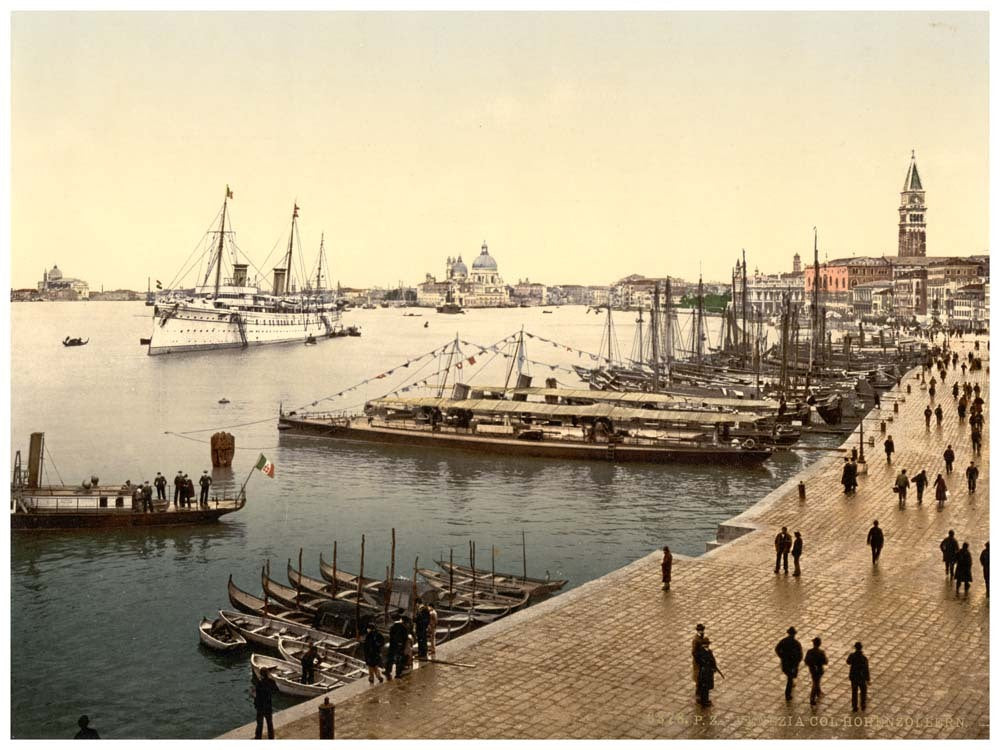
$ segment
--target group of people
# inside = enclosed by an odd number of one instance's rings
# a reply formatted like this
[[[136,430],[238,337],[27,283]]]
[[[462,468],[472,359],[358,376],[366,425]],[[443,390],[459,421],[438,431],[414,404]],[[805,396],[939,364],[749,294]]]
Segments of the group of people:
[[[167,479],[158,471],[151,487],[149,480],[140,484],[132,485],[131,480],[127,480],[121,489],[122,495],[131,497],[133,512],[154,512],[153,491],[155,487],[157,504],[162,504],[161,511],[166,511],[168,502],[166,493]],[[173,502],[175,507],[193,507],[195,493],[193,480],[189,478],[187,474],[179,470],[173,482],[175,487]],[[201,489],[199,497],[199,507],[209,507],[209,489],[212,484],[212,480],[206,469],[199,481]]]
[[[175,507],[193,507],[195,492],[194,482],[187,474],[179,469],[174,479],[174,492],[173,503]],[[202,507],[209,507],[209,489],[213,483],[206,469],[199,479],[200,490],[198,504]],[[167,479],[163,478],[164,493]]]
[[[821,683],[828,661],[825,651],[821,647],[823,641],[818,637],[812,639],[813,647],[804,653],[801,644],[796,638],[796,628],[789,627],[785,638],[781,639],[775,648],[785,680],[785,701],[792,701],[794,682],[798,675],[799,665],[804,662],[808,668],[812,683],[810,694],[810,705],[815,706],[822,695]],[[714,675],[718,674],[724,678],[710,647],[711,642],[705,633],[705,626],[698,623],[692,643],[692,675],[695,683],[698,706],[708,707],[713,705],[708,692],[715,688]],[[870,681],[869,663],[861,642],[855,642],[853,651],[847,656],[848,674],[852,689],[852,711],[866,710],[868,685]]]
[[[371,685],[377,679],[379,683],[383,682],[382,670],[384,669],[385,679],[392,681],[394,668],[397,679],[413,665],[413,646],[417,646],[417,658],[421,661],[434,658],[436,651],[435,633],[438,619],[437,613],[432,604],[417,597],[415,602],[416,608],[413,619],[399,613],[390,627],[388,633],[388,646],[384,663],[382,655],[385,639],[372,621],[367,624],[362,647],[365,662],[368,668],[368,680]]]
[[[781,531],[776,535],[774,543],[776,554],[774,573],[778,574],[783,563],[784,574],[788,575],[788,558],[790,553],[793,559],[794,567],[793,576],[801,576],[800,560],[803,550],[803,540],[800,532],[796,530],[793,538],[788,532],[787,527],[782,527]]]
[[[970,585],[972,581],[973,560],[971,551],[968,542],[963,542],[960,548],[954,530],[949,530],[948,534],[939,544],[947,578],[955,581],[956,598],[960,595],[960,589],[963,583],[966,595],[968,595]],[[989,597],[989,542],[986,542],[979,557],[986,589],[986,596]]]

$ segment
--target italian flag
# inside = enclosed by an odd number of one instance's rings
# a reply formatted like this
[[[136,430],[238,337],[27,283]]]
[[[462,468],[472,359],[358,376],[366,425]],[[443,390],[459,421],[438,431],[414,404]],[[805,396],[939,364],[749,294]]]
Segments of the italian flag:
[[[273,478],[275,473],[275,467],[273,463],[262,454],[261,454],[255,466],[255,468],[259,470],[270,478]]]

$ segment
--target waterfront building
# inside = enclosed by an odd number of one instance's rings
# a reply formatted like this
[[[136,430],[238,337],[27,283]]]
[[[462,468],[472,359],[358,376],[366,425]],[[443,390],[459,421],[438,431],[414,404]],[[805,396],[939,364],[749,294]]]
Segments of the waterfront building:
[[[36,285],[42,296],[48,299],[59,299],[68,300],[87,299],[89,295],[89,287],[87,282],[75,278],[65,277],[56,264],[49,270],[43,271],[43,279]]]
[[[510,289],[510,298],[511,302],[519,305],[536,306],[546,305],[550,303],[549,291],[544,284],[536,283],[532,283],[527,279],[522,280],[518,280],[517,284]]]
[[[799,308],[800,316],[805,308],[804,275],[800,272],[773,274],[762,274],[756,268],[752,276],[747,279],[748,311],[754,316],[761,315],[768,317],[781,314],[786,294],[790,297],[792,308]],[[742,279],[737,279],[735,284],[734,307],[739,312],[742,308]]]
[[[892,314],[893,288],[893,282],[886,280],[858,283],[850,292],[850,299],[851,309],[855,318],[863,320],[873,320],[886,317]]]
[[[926,257],[926,213],[925,194],[915,160],[915,152],[911,152],[911,162],[907,172],[901,196],[899,216],[898,257]]]
[[[949,326],[968,331],[978,331],[988,328],[989,319],[988,300],[988,284],[977,283],[963,286],[957,290],[954,297],[952,314],[949,321]]]
[[[448,257],[446,261],[445,278],[440,283],[430,274],[426,274],[424,282],[417,287],[417,304],[421,306],[437,306],[444,303],[450,290],[452,300],[463,307],[473,308],[496,307],[505,307],[510,305],[510,293],[499,272],[496,260],[490,255],[485,240],[481,247],[479,256],[474,260],[470,271],[460,256],[456,258]]]
[[[873,281],[892,280],[893,268],[889,260],[885,258],[853,257],[837,259],[820,264],[819,269],[819,289],[821,305],[845,315],[849,313],[850,299],[850,291],[859,284]],[[815,270],[812,265],[807,265],[804,270],[804,292],[807,298],[811,299]]]

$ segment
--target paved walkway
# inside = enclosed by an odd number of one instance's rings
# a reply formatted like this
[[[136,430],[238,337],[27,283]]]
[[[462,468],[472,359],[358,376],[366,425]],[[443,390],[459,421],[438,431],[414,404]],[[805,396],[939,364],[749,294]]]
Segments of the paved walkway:
[[[427,665],[402,680],[381,686],[353,685],[336,699],[336,737],[353,738],[988,738],[988,607],[978,557],[988,536],[989,438],[984,434],[979,489],[970,496],[963,475],[971,454],[968,424],[959,425],[949,385],[961,370],[949,370],[947,383],[936,394],[946,412],[943,427],[925,430],[922,412],[929,400],[912,373],[882,400],[881,417],[874,411],[864,427],[877,443],[864,449],[870,467],[855,497],[845,498],[839,484],[842,457],[824,459],[728,525],[759,528],[697,559],[675,559],[672,591],[660,591],[659,553],[438,649],[440,658],[476,667]],[[792,624],[805,651],[818,634],[830,661],[819,706],[808,706],[809,678],[803,666],[791,703],[783,697],[784,680],[773,649]],[[949,442],[958,454],[947,505],[939,512],[930,489],[919,507],[912,487],[906,510],[899,510],[891,487],[899,467],[912,476],[925,467],[932,480],[943,468],[942,453]],[[695,706],[690,649],[695,623],[704,622],[724,679],[717,679],[710,709]],[[957,598],[945,576],[938,543],[953,527],[960,542],[969,541],[974,560],[971,594]],[[867,712],[851,714],[846,658],[856,640],[863,641],[872,674]],[[773,538],[782,525],[801,531],[805,544],[801,578],[773,574]],[[277,715],[278,738],[317,738],[316,700]],[[875,517],[885,531],[886,545],[877,567],[864,540]],[[898,449],[891,468],[886,465],[878,421],[893,416],[888,428]],[[796,484],[804,476],[808,500],[799,502]],[[988,388],[986,369],[967,378]],[[242,727],[226,737],[252,737],[252,727]]]

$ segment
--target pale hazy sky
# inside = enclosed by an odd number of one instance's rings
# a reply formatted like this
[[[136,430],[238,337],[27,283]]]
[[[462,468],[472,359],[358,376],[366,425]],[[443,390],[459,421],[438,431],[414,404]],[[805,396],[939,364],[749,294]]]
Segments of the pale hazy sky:
[[[179,270],[220,207],[227,182],[236,194],[231,206],[238,244],[258,265],[286,235],[293,199],[301,206],[300,228],[311,266],[323,231],[335,281],[358,286],[421,282],[426,271],[442,277],[445,257],[460,254],[470,263],[485,238],[507,283],[526,277],[547,283],[607,283],[629,273],[723,279],[743,247],[752,267],[789,271],[793,252],[811,253],[813,225],[818,226],[821,256],[896,254],[899,194],[913,148],[927,192],[928,254],[975,254],[988,250],[988,17],[986,13],[580,13],[568,14],[424,13],[19,13],[12,17],[12,286],[32,286],[52,264],[96,287],[145,288],[147,275],[167,281]]]

